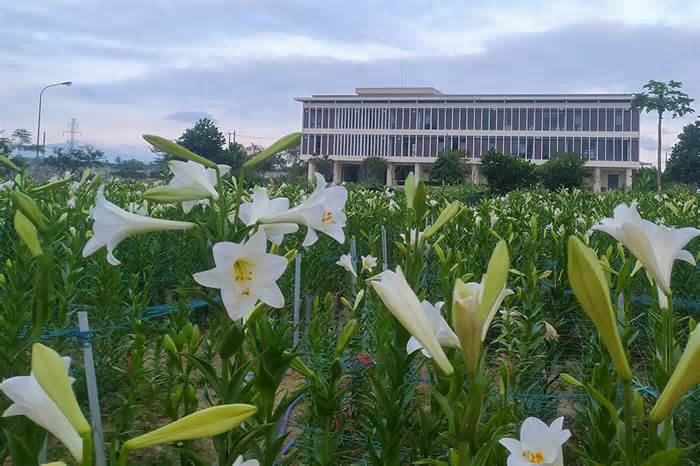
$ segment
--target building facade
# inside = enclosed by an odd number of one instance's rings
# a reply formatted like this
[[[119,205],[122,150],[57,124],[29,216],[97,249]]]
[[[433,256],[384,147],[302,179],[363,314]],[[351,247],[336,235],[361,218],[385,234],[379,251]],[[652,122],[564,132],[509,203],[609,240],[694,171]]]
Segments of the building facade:
[[[386,185],[399,184],[410,170],[427,180],[430,165],[442,151],[460,150],[471,172],[472,181],[480,183],[480,158],[491,149],[518,156],[537,164],[543,163],[559,153],[574,152],[583,156],[590,176],[589,180],[594,190],[623,188],[631,185],[633,168],[639,168],[639,110],[631,107],[632,94],[516,95],[447,95],[433,88],[357,88],[355,95],[317,95],[297,98],[303,105],[301,159],[309,161],[309,175],[313,174],[317,157],[333,161],[333,179],[335,183],[357,180],[360,165],[366,157],[381,157],[387,161]]]

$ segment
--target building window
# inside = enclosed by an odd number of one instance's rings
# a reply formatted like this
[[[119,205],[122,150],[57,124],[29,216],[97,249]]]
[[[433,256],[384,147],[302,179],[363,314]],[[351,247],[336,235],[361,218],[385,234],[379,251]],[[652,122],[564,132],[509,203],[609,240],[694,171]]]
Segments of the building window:
[[[542,139],[542,160],[546,160],[550,158],[550,139],[549,137],[545,137],[543,138]]]
[[[638,132],[640,128],[639,125],[639,120],[640,116],[639,113],[639,109],[632,109],[631,112],[631,131]]]
[[[497,130],[498,118],[498,113],[497,109],[490,109],[489,124],[489,129],[493,131],[493,130]]]
[[[515,130],[519,130],[520,122],[520,114],[519,109],[515,108],[513,109],[512,110],[512,129]]]
[[[582,129],[582,109],[574,109],[574,131],[581,131]]]
[[[614,131],[623,131],[623,109],[617,108],[619,109],[615,109],[615,115],[614,119],[615,123]]]
[[[537,159],[542,159],[542,138],[540,137],[535,137],[534,140],[534,147],[533,154],[532,158]]]
[[[438,120],[437,129],[446,129],[446,110],[445,108],[441,108],[439,109]],[[433,125],[433,129],[436,129],[435,125],[434,127]]]
[[[615,109],[607,109],[606,112],[606,131],[614,131],[615,125]]]
[[[532,132],[535,128],[534,121],[534,109],[530,108],[528,109],[527,110],[527,130]]]
[[[566,123],[566,110],[565,108],[561,108],[559,109],[558,110],[558,130],[561,131],[565,131],[567,130]]]
[[[482,109],[482,120],[481,129],[483,130],[487,130],[490,128],[489,123],[490,109]]]
[[[501,109],[497,109],[497,114],[496,119],[497,117],[496,125],[496,129],[499,130],[503,130],[504,128],[504,109],[500,108]]]
[[[511,130],[512,128],[512,112],[510,108],[506,108],[505,110],[504,108],[504,130]]]
[[[534,130],[539,131],[543,130],[542,129],[542,121],[543,117],[542,112],[543,114],[542,109],[538,108],[534,110]]]

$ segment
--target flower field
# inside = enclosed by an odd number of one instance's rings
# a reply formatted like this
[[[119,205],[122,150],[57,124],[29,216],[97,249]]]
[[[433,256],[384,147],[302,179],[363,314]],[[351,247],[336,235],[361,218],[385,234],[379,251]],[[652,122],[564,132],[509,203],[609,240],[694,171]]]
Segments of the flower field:
[[[8,464],[157,465],[398,464],[472,465],[583,464],[655,465],[700,464],[700,331],[695,330],[700,308],[700,195],[677,188],[661,196],[646,192],[527,191],[496,197],[468,188],[427,187],[410,176],[404,190],[329,185],[319,173],[313,185],[258,184],[247,181],[245,169],[236,175],[156,136],[146,140],[174,157],[166,180],[148,184],[100,177],[88,171],[39,184],[7,160],[0,198],[0,376],[2,381],[0,453]],[[284,140],[249,163],[253,165],[285,145]],[[86,311],[90,330],[78,328],[78,313]]]

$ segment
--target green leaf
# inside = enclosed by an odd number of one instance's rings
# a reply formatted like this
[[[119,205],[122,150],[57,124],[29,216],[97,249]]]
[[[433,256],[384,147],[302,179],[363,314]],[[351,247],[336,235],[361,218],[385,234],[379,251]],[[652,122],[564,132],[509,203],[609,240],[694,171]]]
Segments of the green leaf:
[[[217,165],[213,162],[183,147],[176,143],[159,136],[153,135],[143,135],[143,138],[157,149],[178,158],[193,161],[214,169],[217,169]]]
[[[301,139],[301,132],[295,132],[282,137],[272,144],[272,145],[258,153],[255,156],[248,160],[243,164],[243,168],[251,168],[261,163],[271,157],[279,153],[298,145]]]
[[[646,460],[643,464],[643,466],[672,466],[677,464],[681,457],[687,453],[687,449],[679,449],[668,449],[659,451],[655,453]]]

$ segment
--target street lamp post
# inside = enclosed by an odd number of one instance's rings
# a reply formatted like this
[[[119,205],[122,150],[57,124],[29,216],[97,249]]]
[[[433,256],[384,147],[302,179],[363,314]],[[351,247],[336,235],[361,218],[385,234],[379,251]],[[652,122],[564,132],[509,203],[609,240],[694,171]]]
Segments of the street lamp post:
[[[64,82],[56,83],[46,86],[41,90],[39,98],[38,115],[37,135],[36,150],[36,158],[39,159],[40,144],[41,122],[42,98],[44,91],[51,87],[60,86],[71,86],[73,82],[69,81]]]

